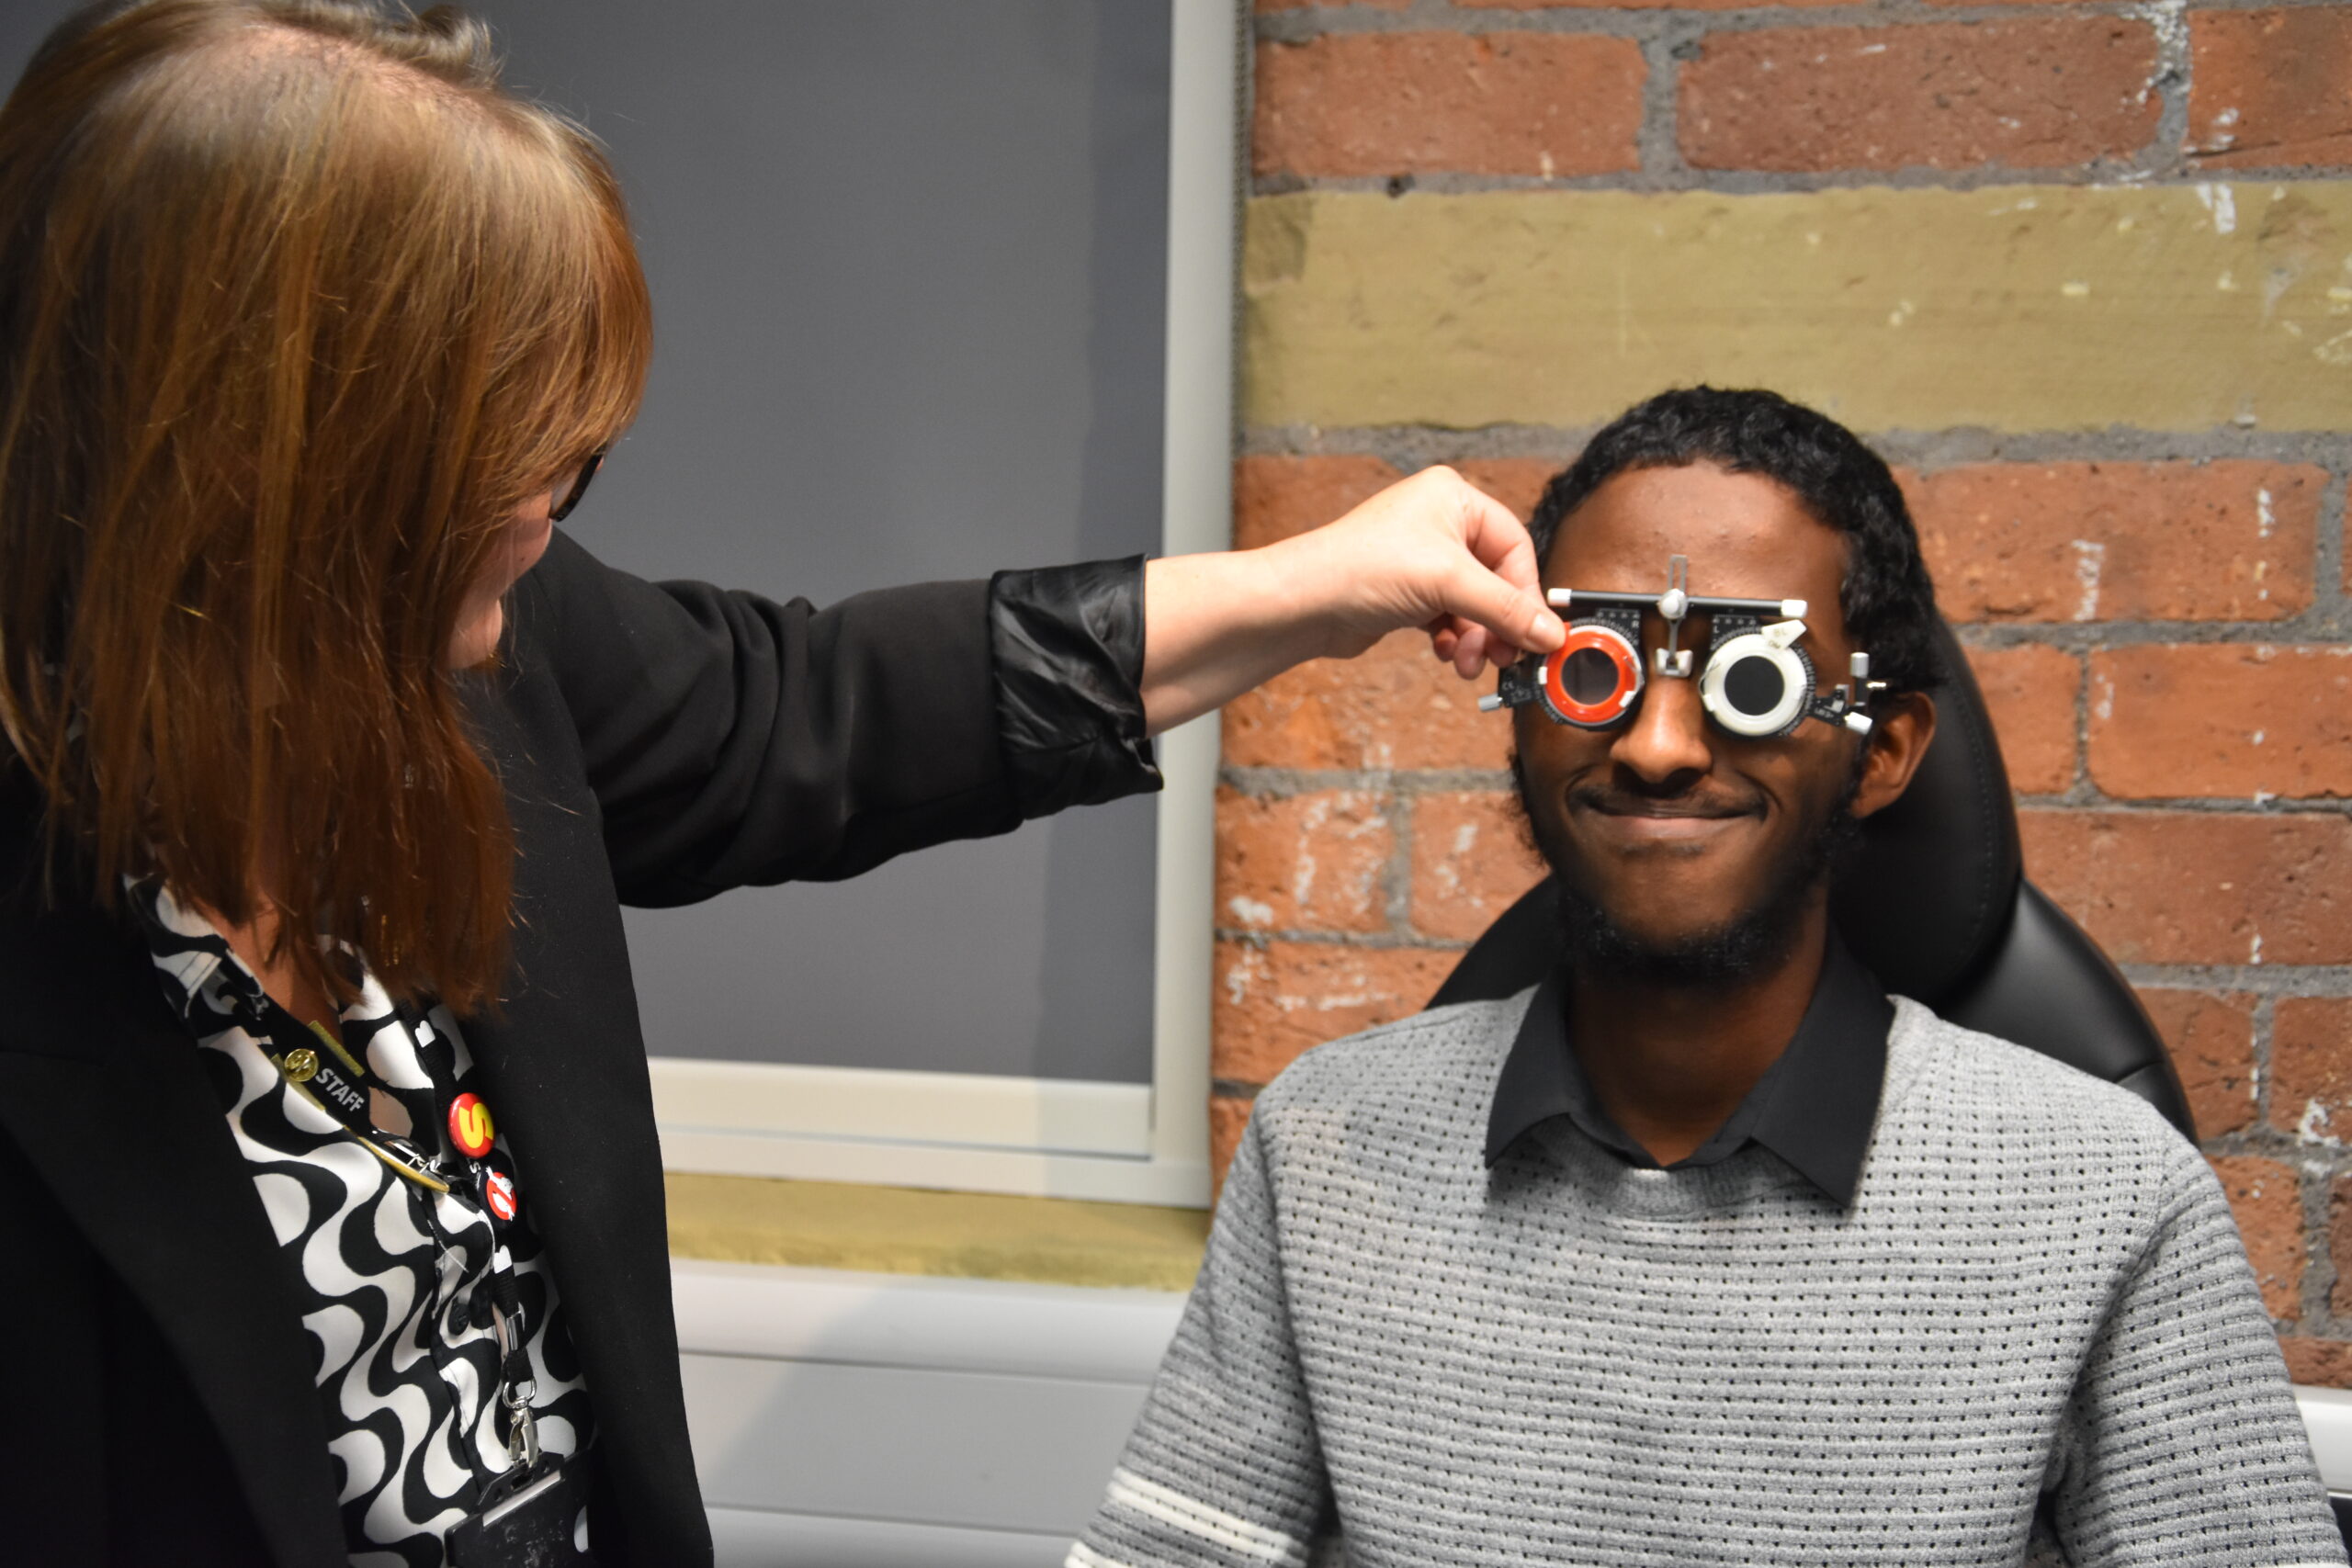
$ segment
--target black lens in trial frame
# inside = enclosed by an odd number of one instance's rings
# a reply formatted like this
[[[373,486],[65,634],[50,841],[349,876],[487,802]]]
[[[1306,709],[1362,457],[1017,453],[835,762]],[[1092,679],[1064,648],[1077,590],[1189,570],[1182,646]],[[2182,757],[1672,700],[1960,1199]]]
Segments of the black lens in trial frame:
[[[598,449],[587,458],[549,513],[550,522],[562,522],[576,509],[601,468],[606,455],[605,449]]]

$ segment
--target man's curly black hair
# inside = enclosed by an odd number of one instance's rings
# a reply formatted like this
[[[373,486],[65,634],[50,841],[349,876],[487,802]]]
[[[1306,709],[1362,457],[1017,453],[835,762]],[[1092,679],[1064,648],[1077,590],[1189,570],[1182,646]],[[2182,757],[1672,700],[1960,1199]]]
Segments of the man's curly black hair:
[[[1930,637],[1937,616],[1933,587],[1905,501],[1886,464],[1849,430],[1826,416],[1766,389],[1720,389],[1702,386],[1659,393],[1627,411],[1596,434],[1574,463],[1549,482],[1530,525],[1539,561],[1546,560],[1562,523],[1606,480],[1623,470],[1710,463],[1734,472],[1758,474],[1785,486],[1817,521],[1847,536],[1847,559],[1840,597],[1842,615],[1854,645],[1871,652],[1871,676],[1895,694],[1929,690],[1939,682]]]

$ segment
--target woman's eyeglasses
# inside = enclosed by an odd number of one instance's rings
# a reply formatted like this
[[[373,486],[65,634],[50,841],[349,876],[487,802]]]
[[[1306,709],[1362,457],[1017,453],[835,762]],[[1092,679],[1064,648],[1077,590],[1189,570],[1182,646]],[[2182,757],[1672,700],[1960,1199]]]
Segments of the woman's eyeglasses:
[[[598,472],[606,455],[601,448],[587,458],[549,513],[550,522],[562,522],[576,509]]]

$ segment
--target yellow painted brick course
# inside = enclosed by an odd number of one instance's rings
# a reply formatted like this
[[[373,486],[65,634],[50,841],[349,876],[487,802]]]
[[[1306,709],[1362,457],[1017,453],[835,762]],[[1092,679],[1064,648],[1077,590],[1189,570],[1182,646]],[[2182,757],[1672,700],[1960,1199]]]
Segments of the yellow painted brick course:
[[[1965,191],[1879,187],[1752,195],[1592,191],[1449,195],[1305,192],[1251,201],[1245,242],[1246,416],[1251,424],[1590,424],[1668,384],[1770,385],[1866,430],[1978,426],[2007,431],[2123,427],[2188,431],[2251,421],[2270,430],[2340,429],[2352,423],[2352,180],[2132,187],[2012,186]]]
[[[684,1258],[870,1271],[1176,1291],[1189,1290],[1205,1243],[1209,1215],[1202,1210],[672,1172],[665,1174],[671,1252]]]

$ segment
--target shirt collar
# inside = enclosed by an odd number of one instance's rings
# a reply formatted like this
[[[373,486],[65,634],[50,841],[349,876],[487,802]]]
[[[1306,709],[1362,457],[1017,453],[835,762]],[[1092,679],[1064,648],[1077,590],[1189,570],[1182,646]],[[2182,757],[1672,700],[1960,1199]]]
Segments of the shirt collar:
[[[1894,1009],[1883,989],[1832,933],[1814,995],[1792,1040],[1720,1130],[1676,1168],[1713,1164],[1753,1142],[1765,1146],[1841,1206],[1852,1201],[1877,1111]],[[1485,1156],[1491,1166],[1522,1135],[1540,1123],[1565,1115],[1590,1138],[1631,1163],[1653,1167],[1656,1162],[1603,1111],[1567,1039],[1565,966],[1558,966],[1537,987],[1496,1084]]]
[[[124,890],[146,942],[151,960],[168,1000],[184,1023],[196,1025],[199,1003],[209,998],[219,1010],[253,1016],[258,1012],[264,994],[258,981],[234,955],[228,942],[203,915],[176,898],[159,876],[140,879],[125,876]]]

